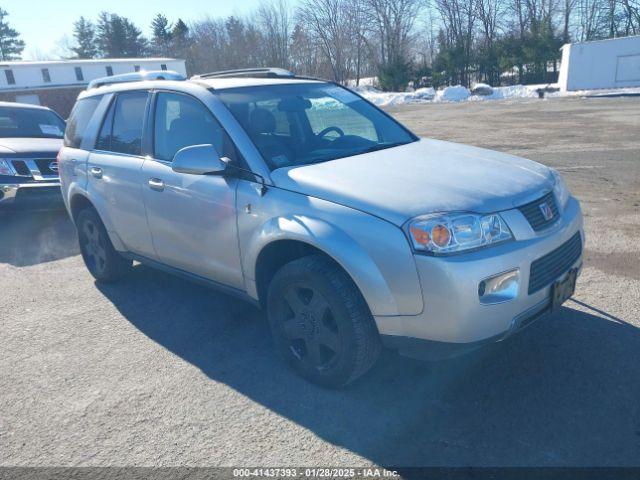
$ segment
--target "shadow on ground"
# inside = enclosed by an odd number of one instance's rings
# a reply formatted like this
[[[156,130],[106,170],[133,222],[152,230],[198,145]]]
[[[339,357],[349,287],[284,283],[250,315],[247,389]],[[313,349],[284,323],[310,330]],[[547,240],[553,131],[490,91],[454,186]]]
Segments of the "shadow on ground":
[[[592,315],[568,307],[540,321],[510,340],[458,359],[432,364],[420,363],[386,352],[371,373],[343,391],[329,391],[310,385],[290,372],[273,354],[264,314],[245,303],[138,265],[131,276],[118,285],[98,286],[128,320],[150,338],[203,371],[208,377],[226,384],[255,401],[314,432],[321,437],[382,465],[509,466],[567,465],[572,466],[636,465],[640,464],[640,361],[640,332],[636,328],[596,310]]]
[[[60,259],[79,254],[75,228],[66,211],[59,210],[57,211],[35,212],[28,211],[20,212],[0,212],[0,263],[8,263],[17,267],[28,266]]]

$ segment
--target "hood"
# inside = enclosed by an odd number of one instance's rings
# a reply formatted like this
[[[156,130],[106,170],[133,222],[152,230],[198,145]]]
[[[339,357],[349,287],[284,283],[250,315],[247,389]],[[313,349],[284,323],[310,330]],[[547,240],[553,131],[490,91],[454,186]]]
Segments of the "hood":
[[[14,153],[23,154],[47,154],[47,156],[55,156],[62,146],[64,140],[53,138],[0,138],[0,154]]]
[[[548,168],[535,162],[511,155],[464,145],[429,139],[422,139],[410,144],[346,158],[315,164],[274,170],[271,176],[276,186],[354,208],[383,218],[397,225],[401,225],[411,218],[419,215],[439,212],[462,211],[489,213],[511,209],[532,200],[532,196],[548,191],[553,187],[553,178]]]

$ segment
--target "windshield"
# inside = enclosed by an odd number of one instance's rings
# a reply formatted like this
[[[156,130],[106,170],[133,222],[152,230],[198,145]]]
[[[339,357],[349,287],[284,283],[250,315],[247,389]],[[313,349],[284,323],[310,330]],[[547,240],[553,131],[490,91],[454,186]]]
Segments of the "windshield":
[[[301,83],[225,89],[215,92],[249,134],[271,170],[279,168],[323,162],[409,143],[416,140],[411,133],[391,118],[355,94],[337,85],[326,83]]]
[[[48,110],[32,108],[22,108],[0,107],[0,138],[15,137],[44,138],[62,138],[64,133],[65,123],[54,113]]]

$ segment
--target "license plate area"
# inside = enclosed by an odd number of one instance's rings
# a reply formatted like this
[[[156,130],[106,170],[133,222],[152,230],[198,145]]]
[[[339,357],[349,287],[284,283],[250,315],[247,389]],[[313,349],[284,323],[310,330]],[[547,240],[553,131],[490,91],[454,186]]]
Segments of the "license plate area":
[[[573,295],[575,291],[578,269],[574,268],[567,273],[564,278],[554,283],[551,290],[551,307],[553,311],[558,308]]]

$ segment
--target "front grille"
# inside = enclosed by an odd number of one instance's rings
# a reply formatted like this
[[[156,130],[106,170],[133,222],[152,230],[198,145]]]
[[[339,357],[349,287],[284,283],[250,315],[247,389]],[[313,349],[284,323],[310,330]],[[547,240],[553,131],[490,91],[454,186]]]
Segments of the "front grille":
[[[536,292],[550,284],[566,271],[579,259],[582,252],[582,241],[580,232],[577,232],[572,238],[551,252],[532,262],[530,269],[528,293],[532,294]]]
[[[45,175],[52,176],[50,175],[57,176],[58,172],[51,169],[49,165],[55,165],[57,170],[57,163],[55,159],[36,159],[35,162],[42,175]]]
[[[535,231],[539,231],[554,223],[558,219],[559,214],[553,193],[551,192],[539,199],[519,207],[518,208],[528,221],[533,229]],[[553,215],[548,219],[545,218],[541,207],[545,202],[548,205]]]
[[[25,162],[26,161],[20,160],[13,160],[12,163],[14,168],[19,175],[27,176],[31,176],[31,175],[30,171]]]

